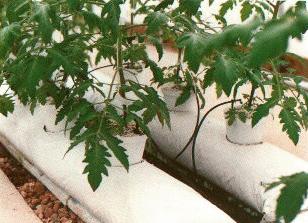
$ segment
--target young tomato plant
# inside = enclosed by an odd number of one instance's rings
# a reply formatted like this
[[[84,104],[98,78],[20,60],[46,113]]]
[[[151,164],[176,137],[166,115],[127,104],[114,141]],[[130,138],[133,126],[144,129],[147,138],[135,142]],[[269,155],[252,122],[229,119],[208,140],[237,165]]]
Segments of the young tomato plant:
[[[71,122],[70,135],[72,143],[68,150],[69,151],[79,144],[85,145],[85,160],[86,166],[84,173],[88,174],[88,180],[93,190],[97,189],[101,182],[103,175],[108,175],[108,169],[111,165],[109,160],[111,156],[115,156],[125,168],[130,168],[127,155],[120,139],[116,133],[122,133],[129,123],[134,122],[144,134],[150,135],[147,125],[156,115],[163,124],[169,124],[169,115],[166,107],[154,88],[123,79],[123,73],[124,65],[140,62],[148,63],[142,34],[130,32],[132,24],[124,24],[120,21],[121,13],[121,7],[125,2],[121,0],[100,1],[74,0],[59,1],[55,0],[29,1],[19,0],[2,1],[1,10],[0,51],[0,84],[7,84],[12,93],[5,92],[0,98],[0,112],[5,115],[13,111],[14,103],[12,98],[16,96],[22,103],[30,105],[31,111],[39,104],[53,103],[58,110],[56,123],[64,120],[67,124]],[[106,67],[114,67],[114,73],[120,77],[120,83],[114,93],[106,95],[103,89],[107,88],[111,90],[115,83],[102,83],[92,74],[94,70],[102,69]],[[127,91],[133,92],[137,98],[132,104],[122,108],[117,107],[114,102],[117,94],[124,96]],[[99,111],[95,110],[95,105],[89,102],[84,96],[89,89],[99,93],[103,109]],[[92,69],[89,56],[92,52],[96,52],[96,64],[105,59],[110,62],[105,66]],[[112,131],[115,125],[120,131]],[[68,79],[72,84],[67,84]]]

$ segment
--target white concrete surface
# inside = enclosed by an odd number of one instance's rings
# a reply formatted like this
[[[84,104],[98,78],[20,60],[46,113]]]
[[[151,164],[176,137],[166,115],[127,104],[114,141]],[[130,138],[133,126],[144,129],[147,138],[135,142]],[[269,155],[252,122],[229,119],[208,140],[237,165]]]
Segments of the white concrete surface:
[[[40,219],[37,217],[28,205],[15,187],[9,180],[5,174],[0,169],[0,222],[3,223],[41,223]]]
[[[254,146],[241,146],[230,143],[226,139],[225,120],[208,119],[200,131],[196,145],[196,164],[198,173],[220,186],[259,211],[266,214],[265,219],[273,221],[275,217],[274,213],[276,204],[276,200],[279,194],[277,190],[270,191],[269,193],[264,193],[264,184],[273,182],[279,177],[303,171],[308,172],[308,163],[270,143],[266,143]],[[159,147],[168,157],[173,158],[180,152],[189,139],[193,131],[196,117],[193,113],[178,112],[171,114],[172,130],[167,129],[160,126],[157,121],[153,122],[150,126],[153,138]],[[192,169],[191,147],[178,158],[178,162],[187,167]],[[308,213],[299,216],[293,223],[299,223],[308,222]],[[307,199],[303,208],[308,208],[308,201]]]
[[[95,193],[92,191],[87,181],[86,176],[81,174],[85,165],[82,163],[84,151],[83,145],[80,145],[69,153],[64,159],[63,156],[70,143],[68,138],[61,133],[46,133],[43,129],[44,124],[49,123],[53,123],[55,118],[55,110],[50,106],[40,107],[36,109],[33,117],[25,107],[17,105],[15,112],[7,118],[0,116],[0,133],[14,145],[23,155],[26,159],[41,171],[52,182],[56,185],[60,186],[63,191],[70,196],[67,202],[70,203],[74,202],[76,210],[81,206],[86,210],[89,215],[103,223],[125,223],[129,222],[140,223],[158,223],[162,222],[179,223],[202,223],[206,222],[213,223],[230,223],[234,221],[224,213],[192,189],[148,163],[144,162],[130,167],[129,173],[126,172],[124,168],[116,167],[109,168],[109,177],[104,177],[102,184]]]

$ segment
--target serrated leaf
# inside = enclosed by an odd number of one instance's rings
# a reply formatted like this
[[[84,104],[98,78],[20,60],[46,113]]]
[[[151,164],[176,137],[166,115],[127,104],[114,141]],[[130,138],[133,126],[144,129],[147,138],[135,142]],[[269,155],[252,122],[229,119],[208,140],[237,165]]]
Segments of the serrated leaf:
[[[223,56],[219,56],[216,60],[215,64],[214,65],[213,76],[215,81],[220,85],[227,96],[230,96],[231,92],[232,89],[236,82],[238,78],[238,72],[237,65],[232,60],[227,58]]]
[[[264,117],[268,116],[269,114],[270,109],[274,107],[278,102],[278,101],[274,99],[275,100],[269,100],[265,103],[258,106],[253,114],[252,119],[252,127],[253,127]]]
[[[246,112],[239,112],[238,115],[239,120],[244,123],[246,123],[247,117],[247,116]]]
[[[227,122],[230,127],[235,121],[236,119],[236,110],[237,109],[231,108],[224,114],[226,115],[226,119],[229,121]]]
[[[164,9],[173,4],[174,2],[174,0],[165,0],[161,1],[155,8],[155,11],[160,11],[158,10]]]
[[[121,146],[122,141],[117,138],[109,133],[107,128],[102,128],[101,132],[100,133],[106,143],[108,147],[112,152],[113,154],[120,162],[125,168],[128,172],[129,166],[128,156],[126,153],[126,149]]]
[[[8,3],[6,11],[6,16],[8,19],[10,23],[18,22],[24,18],[29,11],[30,10],[30,6],[29,1],[19,0],[9,0]]]
[[[298,115],[297,115],[295,110],[291,110],[283,108],[279,114],[280,122],[281,124],[282,122],[283,126],[282,130],[286,132],[295,145],[298,143],[299,139],[300,128],[298,124],[299,120]]]
[[[50,64],[50,62],[47,58],[43,57],[35,57],[31,62],[27,64],[26,73],[19,75],[22,75],[24,79],[24,83],[23,84],[31,97],[34,96],[40,81],[50,77],[51,73],[48,68]]]
[[[82,161],[88,164],[85,166],[84,174],[88,173],[88,180],[91,187],[93,191],[96,191],[102,181],[102,175],[104,175],[108,176],[108,172],[107,167],[111,167],[111,162],[106,158],[111,156],[110,155],[107,150],[107,148],[102,145],[98,144],[100,143],[95,143],[94,145],[90,144],[90,146],[85,155],[87,157]]]
[[[222,17],[224,17],[227,12],[232,9],[233,9],[234,5],[234,0],[228,0],[220,5],[222,6],[221,7],[219,11],[219,15]]]
[[[113,154],[120,162],[125,168],[128,172],[129,166],[128,155],[124,152],[127,150],[121,146],[113,144],[108,144],[109,141],[107,141],[107,143]]]
[[[9,25],[4,27],[0,30],[0,57],[3,58],[5,57],[9,50],[12,46],[15,40],[19,37],[21,33],[20,30],[21,28],[19,24],[17,23],[13,23]]]
[[[8,113],[12,113],[14,110],[14,103],[12,99],[11,98],[11,97],[4,95],[0,95],[0,113],[4,115],[5,116],[9,115],[8,114]]]
[[[127,86],[127,91],[132,91],[140,100],[140,102],[138,102],[139,106],[136,106],[136,101],[133,103],[134,109],[131,105],[127,107],[130,110],[138,109],[142,108],[146,110],[143,111],[149,113],[147,114],[152,114],[152,111],[146,111],[149,110],[154,110],[160,121],[163,126],[165,122],[170,128],[170,118],[169,113],[167,107],[165,103],[159,96],[157,92],[154,88],[148,86],[144,86],[138,85],[135,83],[129,80],[130,86]],[[147,116],[147,122],[153,121],[152,120],[153,116]]]
[[[241,20],[244,21],[249,18],[253,11],[253,7],[254,9],[253,5],[250,4],[249,1],[245,1],[242,5],[242,8],[240,12],[241,16]]]
[[[32,19],[38,23],[38,31],[41,36],[43,40],[43,41],[47,43],[51,41],[53,31],[55,30],[53,24],[51,20],[50,14],[52,13],[50,5],[42,3],[36,3],[35,6],[35,13]]]
[[[308,186],[308,174],[304,172],[300,172],[292,175],[291,176],[281,177],[278,182],[274,182],[267,187],[267,191],[272,189],[282,184],[284,185],[280,191],[280,194],[277,200],[277,205],[275,213],[276,213],[276,220],[282,220],[282,219],[286,222],[292,222],[300,212],[305,199],[307,198]]]
[[[158,54],[158,61],[160,61],[163,55],[163,49],[161,41],[157,38],[153,36],[148,36],[148,41],[149,39],[150,43],[154,45]]]
[[[80,0],[67,0],[67,3],[70,9],[73,10],[80,10],[82,6],[82,5]]]
[[[179,8],[182,12],[183,11],[189,15],[195,15],[198,11],[200,7],[201,2],[203,1],[201,0],[179,0]]]
[[[193,72],[197,73],[199,69],[200,64],[202,60],[204,52],[204,43],[206,38],[202,35],[197,33],[187,33],[181,36],[180,36],[177,42],[178,47],[181,48],[185,48],[184,55],[184,61],[186,61]]]
[[[102,9],[101,16],[101,18],[104,18],[104,24],[106,24],[111,31],[113,37],[116,37],[119,31],[119,23],[121,11],[120,5],[124,3],[123,2],[122,0],[111,0],[107,2]]]
[[[220,98],[222,96],[223,92],[222,86],[220,84],[216,83],[215,88],[215,90],[217,98]]]
[[[189,88],[184,88],[180,95],[176,100],[175,106],[178,106],[184,103],[190,98],[191,94],[191,89]]]
[[[252,49],[248,57],[248,64],[253,67],[258,67],[260,66],[270,59],[274,58],[280,55],[286,51],[288,44],[289,37],[293,36],[297,36],[308,28],[308,22],[307,15],[303,14],[296,17],[291,17],[287,16],[282,18],[279,20],[273,21],[267,24],[265,28],[256,35],[255,40],[253,44]],[[263,50],[265,46],[268,50]]]
[[[163,71],[154,61],[150,60],[148,60],[147,63],[149,66],[153,74],[154,80],[156,82],[160,85],[159,86],[164,83],[164,76]]]
[[[93,31],[95,27],[96,28],[101,29],[102,23],[101,18],[94,13],[92,12],[86,11],[82,11],[82,14],[86,23],[88,26],[90,31]]]
[[[169,19],[167,15],[164,13],[159,11],[155,11],[155,12],[150,13],[144,20],[147,25],[147,32],[150,33],[157,33],[162,27],[166,26]]]

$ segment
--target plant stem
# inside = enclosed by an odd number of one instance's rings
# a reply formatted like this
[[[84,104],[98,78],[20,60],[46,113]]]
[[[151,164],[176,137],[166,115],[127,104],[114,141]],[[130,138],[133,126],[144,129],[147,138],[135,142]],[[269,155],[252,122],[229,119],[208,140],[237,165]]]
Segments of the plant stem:
[[[249,109],[252,105],[253,100],[256,88],[255,85],[252,84],[252,86],[249,99],[248,103],[248,107]]]
[[[283,2],[283,1],[278,0],[276,4],[274,5],[273,6],[274,12],[273,10],[273,15],[272,19],[277,19],[278,14],[279,10],[280,7]]]
[[[117,42],[117,71],[119,75],[120,82],[120,86],[119,93],[122,98],[126,98],[125,92],[122,90],[122,86],[126,85],[125,84],[125,81],[123,69],[123,65],[122,50],[122,33],[120,29],[119,30]],[[126,105],[123,104],[122,106],[123,108],[123,112],[124,120],[126,119],[127,113]]]
[[[179,73],[181,69],[181,63],[182,53],[182,49],[178,49],[178,55],[177,62],[176,77],[178,81],[180,78]]]

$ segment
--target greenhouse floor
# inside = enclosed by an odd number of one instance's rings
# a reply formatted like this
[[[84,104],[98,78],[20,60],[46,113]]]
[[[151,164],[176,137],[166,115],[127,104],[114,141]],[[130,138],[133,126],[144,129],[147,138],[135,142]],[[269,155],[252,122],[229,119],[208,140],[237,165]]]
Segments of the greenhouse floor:
[[[5,174],[0,169],[0,222],[10,223],[14,223],[21,222],[21,218],[23,223],[38,223],[42,222],[39,219],[27,204],[21,195]]]
[[[65,206],[41,183],[33,176],[15,159],[9,154],[5,148],[0,143],[0,222],[7,223],[56,223],[83,223],[83,221],[66,206]],[[23,221],[19,220],[23,218]]]

